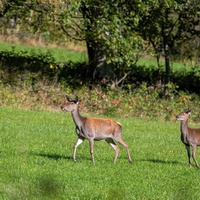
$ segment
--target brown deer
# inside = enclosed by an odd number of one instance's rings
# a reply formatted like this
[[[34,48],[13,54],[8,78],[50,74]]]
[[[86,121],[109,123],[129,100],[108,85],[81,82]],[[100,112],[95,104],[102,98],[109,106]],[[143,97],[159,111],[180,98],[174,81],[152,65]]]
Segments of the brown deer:
[[[189,109],[185,111],[176,116],[176,119],[181,121],[181,127],[180,125],[181,135],[181,140],[185,145],[187,150],[189,165],[191,168],[191,164],[190,157],[191,157],[190,150],[190,146],[192,146],[192,157],[195,163],[197,168],[199,168],[199,165],[195,157],[196,149],[196,147],[200,145],[200,129],[197,129],[188,127],[188,119],[191,112],[191,110]]]
[[[73,157],[74,162],[76,162],[76,150],[79,145],[86,139],[89,140],[90,148],[90,152],[92,159],[93,164],[94,162],[94,140],[105,140],[115,151],[114,163],[117,163],[116,162],[120,148],[115,144],[114,140],[119,143],[126,149],[128,156],[129,162],[132,162],[128,146],[123,140],[121,135],[122,133],[122,129],[121,124],[111,119],[97,118],[84,117],[79,114],[79,106],[78,97],[74,100],[73,101],[70,97],[66,96],[66,97],[68,101],[67,103],[61,106],[61,110],[71,112],[73,120],[75,124],[76,128],[76,132],[78,136],[78,138],[74,146]]]

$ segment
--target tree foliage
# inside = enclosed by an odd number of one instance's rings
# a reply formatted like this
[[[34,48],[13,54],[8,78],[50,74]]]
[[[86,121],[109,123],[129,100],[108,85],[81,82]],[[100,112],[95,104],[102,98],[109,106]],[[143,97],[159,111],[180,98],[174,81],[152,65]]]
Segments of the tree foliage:
[[[144,0],[125,1],[127,0],[110,1],[104,0],[101,1],[93,0],[28,0],[24,1],[20,0],[1,0],[0,7],[1,24],[3,28],[15,26],[22,32],[33,32],[36,36],[42,33],[49,41],[56,40],[63,43],[70,38],[73,40],[85,41],[88,52],[90,72],[87,74],[95,80],[105,78],[109,81],[112,81],[116,85],[127,76],[148,47],[152,46],[153,50],[158,62],[158,68],[160,69],[159,59],[164,57],[165,61],[165,84],[170,83],[170,78],[171,68],[170,64],[174,55],[179,53],[181,44],[186,44],[185,41],[194,40],[194,38],[199,38],[200,10],[200,4],[199,0],[152,0],[148,1]]]
[[[165,59],[165,66],[166,70],[165,83],[170,83],[170,71],[171,69],[170,64],[172,57],[178,50],[177,46],[180,46],[184,41],[193,39],[193,37],[199,35],[200,31],[199,29],[200,17],[199,13],[200,9],[200,5],[199,1],[193,0],[195,1],[184,0],[186,1],[172,0],[167,0],[163,1],[153,1],[146,3],[148,11],[143,13],[142,14],[141,19],[137,28],[138,32],[142,35],[143,39],[150,42],[154,50],[154,52],[158,62],[158,67],[160,66],[159,62],[162,55]]]

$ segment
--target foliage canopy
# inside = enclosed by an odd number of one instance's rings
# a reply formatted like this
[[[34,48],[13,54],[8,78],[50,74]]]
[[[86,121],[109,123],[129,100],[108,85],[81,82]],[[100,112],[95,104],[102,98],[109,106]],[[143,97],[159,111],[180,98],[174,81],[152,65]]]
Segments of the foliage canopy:
[[[121,0],[117,1],[110,1],[104,0],[100,1],[86,0],[58,0],[28,0],[24,1],[18,0],[13,1],[5,0],[0,3],[1,15],[1,22],[3,29],[14,28],[19,31],[26,32],[33,32],[37,38],[42,34],[50,40],[56,40],[63,43],[70,39],[73,40],[85,41],[88,53],[90,71],[88,75],[93,78],[93,81],[105,79],[114,83],[115,87],[130,73],[137,63],[138,59],[143,56],[147,49],[152,51],[158,62],[158,69],[160,72],[160,58],[165,58],[165,84],[170,83],[171,63],[176,55],[184,55],[186,59],[190,58],[195,59],[195,66],[199,64],[198,56],[199,52],[198,43],[193,50],[195,53],[188,56],[181,48],[186,46],[186,41],[199,41],[200,26],[199,28],[200,18],[200,2],[196,0],[191,1],[187,0],[182,1],[178,0],[154,0],[148,1],[144,0],[130,1]]]

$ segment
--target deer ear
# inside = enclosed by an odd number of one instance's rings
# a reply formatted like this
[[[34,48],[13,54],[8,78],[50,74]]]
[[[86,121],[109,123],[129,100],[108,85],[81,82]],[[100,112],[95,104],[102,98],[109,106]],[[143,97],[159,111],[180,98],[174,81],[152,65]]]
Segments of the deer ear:
[[[185,112],[188,114],[192,113],[191,112],[191,109],[188,108]]]
[[[73,100],[68,96],[66,94],[66,99],[70,102]]]
[[[78,103],[78,96],[76,96],[75,102]]]

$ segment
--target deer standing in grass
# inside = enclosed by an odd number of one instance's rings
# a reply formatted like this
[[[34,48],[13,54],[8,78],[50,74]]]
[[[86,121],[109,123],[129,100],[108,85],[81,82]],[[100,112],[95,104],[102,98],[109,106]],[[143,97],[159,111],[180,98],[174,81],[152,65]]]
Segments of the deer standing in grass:
[[[78,136],[78,138],[74,146],[73,157],[74,162],[76,162],[76,150],[79,145],[86,139],[89,140],[90,148],[90,152],[92,159],[93,164],[94,162],[94,140],[105,140],[115,151],[114,163],[116,163],[119,151],[119,147],[115,144],[114,140],[119,143],[126,149],[128,156],[129,162],[132,162],[128,146],[123,140],[121,135],[122,133],[122,129],[121,124],[111,119],[96,118],[84,117],[79,114],[79,106],[78,97],[74,100],[73,101],[70,97],[66,96],[66,97],[68,101],[67,103],[61,106],[61,110],[71,112],[76,128],[76,132]]]
[[[176,116],[176,119],[181,121],[181,128],[180,126],[181,132],[181,140],[185,145],[187,150],[189,165],[191,168],[191,164],[190,157],[191,157],[190,150],[190,146],[192,146],[192,157],[195,163],[197,168],[199,168],[199,165],[195,157],[196,149],[197,146],[200,146],[200,128],[198,129],[188,127],[188,119],[191,112],[191,110],[189,109],[185,111]]]

